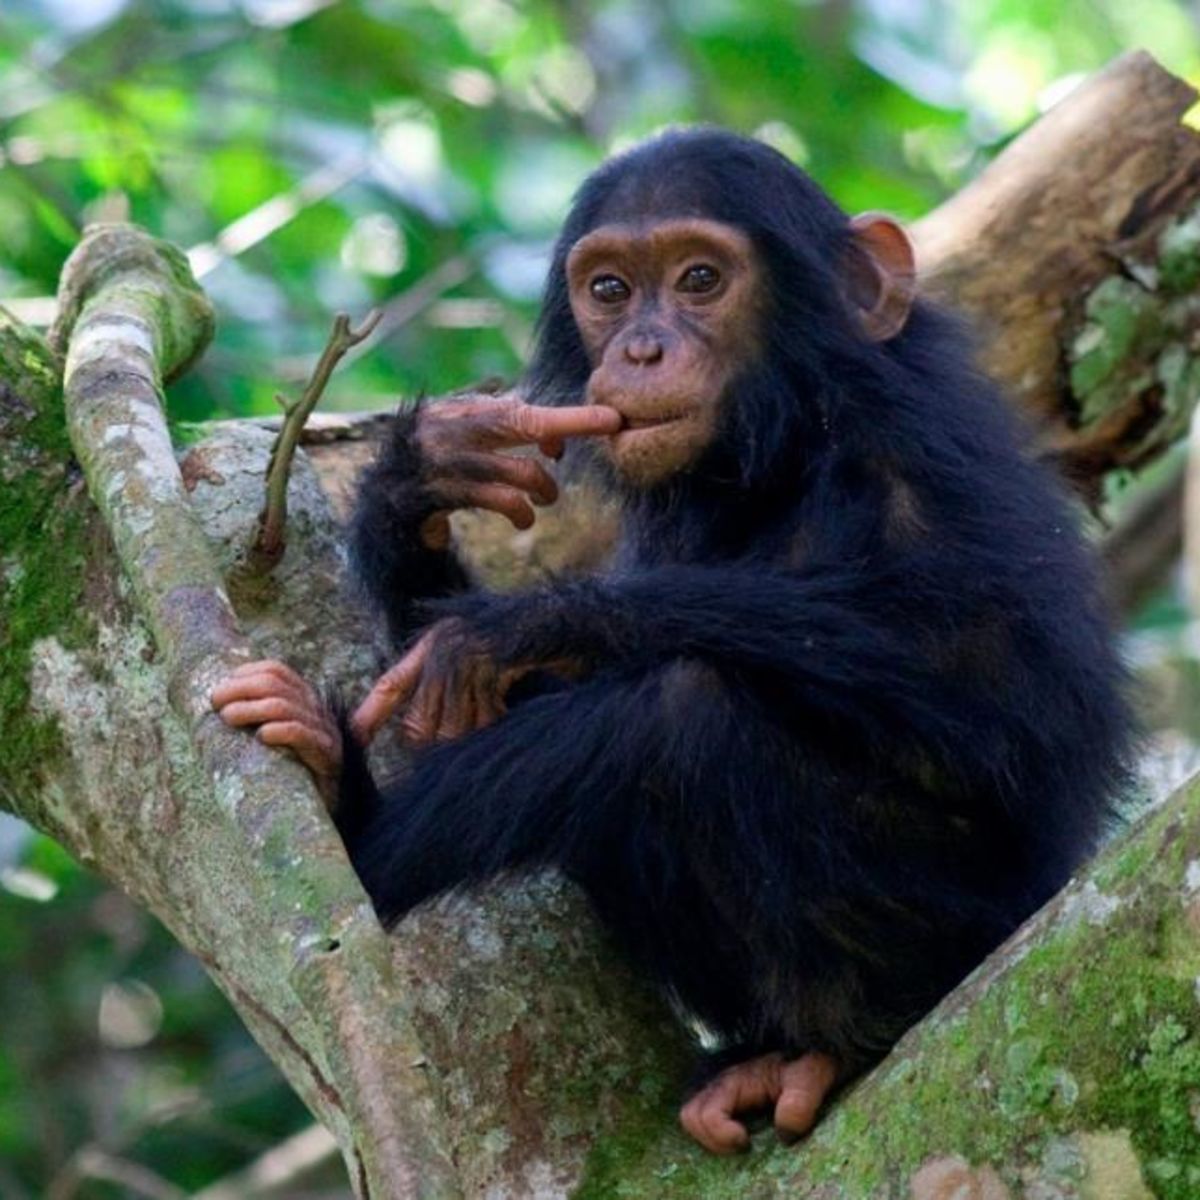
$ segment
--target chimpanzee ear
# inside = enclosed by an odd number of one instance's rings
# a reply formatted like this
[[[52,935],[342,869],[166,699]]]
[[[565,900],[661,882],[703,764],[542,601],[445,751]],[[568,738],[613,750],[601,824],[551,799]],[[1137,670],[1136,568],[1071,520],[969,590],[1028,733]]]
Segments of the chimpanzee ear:
[[[852,218],[850,223],[856,247],[847,264],[849,296],[859,310],[860,319],[866,335],[873,341],[885,341],[899,334],[907,321],[916,292],[916,275],[914,249],[908,235],[899,223],[884,213],[868,212]]]

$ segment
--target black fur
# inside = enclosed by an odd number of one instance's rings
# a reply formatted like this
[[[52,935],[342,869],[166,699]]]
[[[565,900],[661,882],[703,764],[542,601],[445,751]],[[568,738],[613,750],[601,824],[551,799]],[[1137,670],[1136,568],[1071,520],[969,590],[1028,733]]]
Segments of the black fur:
[[[398,413],[377,461],[363,475],[352,529],[351,548],[357,575],[368,595],[384,615],[393,644],[402,645],[419,627],[423,600],[466,590],[470,585],[469,573],[453,554],[430,551],[418,538],[419,526],[437,509],[421,478],[422,466],[413,438],[421,404]]]
[[[573,241],[603,220],[697,214],[732,223],[747,232],[770,269],[767,341],[727,398],[721,434],[694,470],[650,491],[625,494],[625,534],[612,572],[507,596],[467,590],[440,603],[503,663],[570,655],[589,665],[585,679],[527,700],[490,728],[419,754],[410,777],[376,794],[361,763],[347,772],[342,817],[353,859],[382,916],[389,922],[430,896],[502,873],[555,863],[582,885],[621,943],[668,992],[727,1041],[753,1049],[830,1050],[852,1069],[870,1061],[1063,883],[1096,842],[1124,775],[1131,734],[1122,677],[1091,560],[1057,480],[1031,459],[1010,408],[971,367],[955,323],[920,302],[899,337],[877,344],[862,339],[839,289],[851,240],[846,216],[800,171],[769,148],[724,132],[671,132],[608,163],[584,184],[556,248],[529,386],[541,403],[579,402],[589,369],[567,302],[563,263]],[[363,488],[357,526],[358,559],[397,632],[408,628],[413,594],[451,593],[465,582],[459,566],[412,548],[416,506],[403,499],[419,472],[399,440]]]

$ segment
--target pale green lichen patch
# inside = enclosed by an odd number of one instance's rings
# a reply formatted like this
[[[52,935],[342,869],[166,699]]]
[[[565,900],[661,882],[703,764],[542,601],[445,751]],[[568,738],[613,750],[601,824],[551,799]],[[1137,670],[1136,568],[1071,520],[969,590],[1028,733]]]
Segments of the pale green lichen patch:
[[[1112,1131],[1080,1133],[1073,1138],[1078,1147],[1084,1170],[1079,1189],[1080,1200],[1155,1200],[1143,1178],[1137,1155],[1127,1130],[1119,1129]]]

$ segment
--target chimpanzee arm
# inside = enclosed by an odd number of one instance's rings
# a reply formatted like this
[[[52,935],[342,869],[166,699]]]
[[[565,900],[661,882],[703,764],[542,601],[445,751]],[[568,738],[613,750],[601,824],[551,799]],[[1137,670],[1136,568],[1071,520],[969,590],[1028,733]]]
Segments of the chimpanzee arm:
[[[445,596],[466,590],[472,584],[468,573],[451,548],[432,549],[420,538],[421,527],[439,507],[422,477],[422,457],[414,439],[419,409],[398,413],[377,461],[364,474],[352,523],[350,542],[356,573],[375,605],[385,616],[392,641],[398,646],[408,640],[420,624],[419,604],[426,599]]]
[[[533,407],[514,394],[502,396],[465,395],[401,415],[379,460],[363,482],[351,541],[359,574],[387,619],[394,642],[405,642],[421,622],[421,601],[465,590],[471,584],[466,571],[450,550],[449,513],[468,508],[491,510],[505,516],[517,529],[528,529],[535,521],[534,506],[552,504],[558,496],[557,484],[536,456],[514,457],[502,452],[520,446],[537,446],[547,457],[560,457],[567,439],[612,434],[621,427],[621,416],[603,405],[578,405],[554,409]]]
[[[1059,611],[1051,630],[1038,615],[1060,599],[1023,595],[1014,587],[1000,610],[1007,641],[985,673],[949,669],[938,651],[970,640],[980,603],[969,596],[970,578],[919,581],[911,574],[853,566],[814,573],[742,566],[670,565],[603,579],[574,581],[524,594],[472,598],[438,607],[462,616],[501,666],[570,655],[592,666],[650,663],[683,656],[702,660],[778,699],[781,714],[842,728],[866,744],[922,754],[968,777],[999,777],[1014,770],[1014,743],[1023,746],[1020,762],[1047,761],[1077,745],[1114,746],[1097,751],[1107,764],[1124,746],[1125,715],[1112,684],[1122,673],[1103,636],[1101,621],[1087,597],[1091,581],[1082,573],[1076,582],[1081,595],[1061,597],[1076,610],[1069,620]]]
[[[863,999],[847,983],[846,944],[883,963],[896,944],[932,947],[886,969],[885,1004],[897,1005],[896,1031],[913,1016],[911,996],[925,990],[932,997],[961,973],[961,927],[999,940],[995,914],[946,872],[945,850],[977,893],[998,843],[986,840],[986,859],[938,805],[917,805],[913,818],[899,818],[904,854],[863,808],[875,775],[869,754],[847,764],[818,732],[790,734],[748,688],[694,659],[604,673],[556,693],[532,698],[491,726],[417,753],[410,775],[371,792],[369,812],[343,805],[335,814],[351,860],[381,918],[388,924],[429,898],[503,875],[554,865],[581,884],[621,945],[708,1025],[733,1038],[765,1039],[769,1049],[839,1046]],[[847,897],[866,906],[856,920],[847,915]],[[1019,864],[1005,859],[1002,869],[1014,875]],[[847,943],[830,939],[844,925]],[[817,986],[821,1003],[805,1002]]]
[[[755,566],[704,566],[670,565],[601,578],[567,581],[519,594],[470,596],[433,606],[438,615],[461,616],[501,665],[537,662],[560,655],[578,658],[590,666],[637,665],[691,655],[723,667],[786,677],[797,687],[821,687],[824,691],[912,688],[925,673],[919,635],[928,622],[907,622],[896,608],[901,584],[852,570],[808,574]],[[885,595],[892,605],[885,611],[871,600]]]

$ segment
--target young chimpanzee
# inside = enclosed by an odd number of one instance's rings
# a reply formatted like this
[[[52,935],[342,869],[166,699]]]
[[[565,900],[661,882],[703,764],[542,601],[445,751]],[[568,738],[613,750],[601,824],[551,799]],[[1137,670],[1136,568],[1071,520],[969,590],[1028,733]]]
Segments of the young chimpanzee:
[[[581,884],[621,944],[680,1006],[724,1041],[726,1064],[683,1108],[684,1127],[710,1150],[728,1153],[748,1143],[739,1113],[771,1104],[781,1134],[806,1132],[829,1089],[871,1061],[1058,887],[1095,843],[1125,770],[1130,728],[1117,658],[1090,560],[1056,481],[1030,458],[1007,405],[971,368],[955,325],[915,296],[912,248],[898,225],[876,214],[850,220],[799,170],[766,146],[721,131],[670,132],[607,163],[583,185],[554,252],[535,357],[520,397],[473,397],[425,406],[406,416],[363,485],[353,534],[358,566],[400,642],[434,618],[355,714],[355,738],[344,737],[306,684],[279,663],[248,664],[213,695],[223,717],[297,753],[327,785],[341,775],[337,818],[354,864],[386,922],[430,897],[505,872],[555,865]],[[451,549],[447,512],[467,505],[497,510],[523,528],[557,492],[541,462],[495,452],[525,442],[554,457],[575,437],[623,502],[623,536],[610,571],[504,595],[474,589]],[[377,792],[358,746],[398,709],[418,754],[407,777]]]

